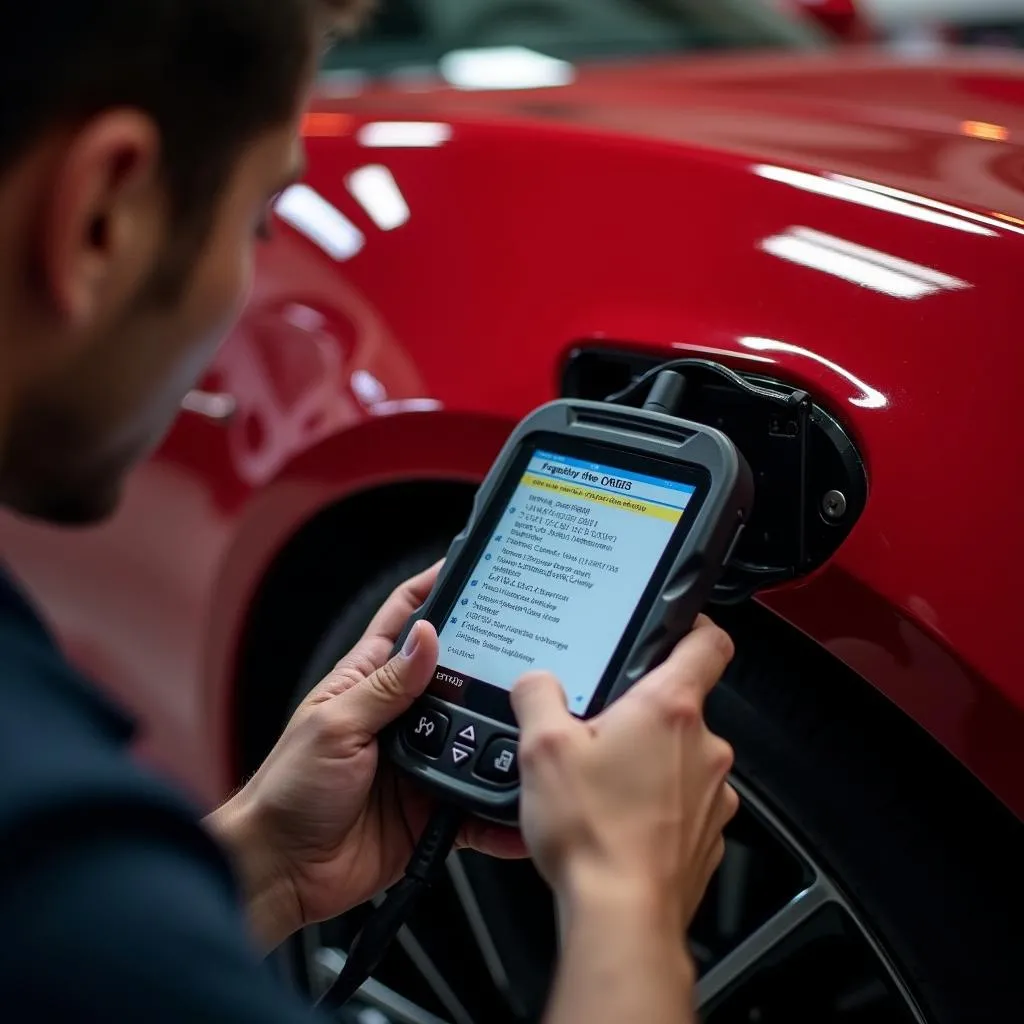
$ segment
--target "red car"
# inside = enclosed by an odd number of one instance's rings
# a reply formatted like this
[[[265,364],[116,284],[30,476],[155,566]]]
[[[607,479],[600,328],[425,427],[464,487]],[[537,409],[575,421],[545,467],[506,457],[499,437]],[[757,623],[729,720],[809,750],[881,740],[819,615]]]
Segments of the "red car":
[[[349,646],[391,587],[440,555],[464,521],[473,489],[518,418],[560,392],[602,399],[670,358],[721,364],[694,393],[689,415],[726,426],[760,475],[757,527],[738,556],[763,585],[756,599],[711,610],[734,634],[740,655],[708,709],[713,726],[735,745],[744,810],[730,833],[728,855],[692,934],[704,1021],[917,1022],[971,1024],[1019,1019],[1024,887],[1024,653],[1018,616],[1023,569],[1020,305],[1024,281],[1024,62],[971,55],[911,63],[868,50],[833,50],[816,31],[750,2],[412,3],[387,5],[373,34],[338,51],[307,121],[309,174],[279,199],[276,236],[262,251],[250,306],[160,452],[136,473],[117,520],[89,534],[60,533],[4,519],[1,545],[81,665],[143,717],[145,753],[209,803],[227,793],[268,751],[298,696]],[[521,1021],[538,1019],[556,944],[551,900],[531,868],[459,856],[365,996],[390,1021]],[[337,969],[358,914],[305,936],[291,948],[299,982],[315,990]],[[752,404],[750,382],[790,403],[775,416]]]

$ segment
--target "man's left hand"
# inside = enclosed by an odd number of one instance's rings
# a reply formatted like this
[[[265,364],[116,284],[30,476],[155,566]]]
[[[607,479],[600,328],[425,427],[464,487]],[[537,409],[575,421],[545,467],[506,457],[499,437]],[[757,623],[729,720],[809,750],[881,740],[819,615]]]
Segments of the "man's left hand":
[[[402,653],[389,660],[398,634],[429,593],[440,567],[436,566],[400,587],[375,617],[361,641],[305,699],[267,760],[246,787],[208,820],[211,828],[235,856],[248,894],[253,923],[262,940],[271,948],[302,926],[333,918],[392,885],[401,875],[432,809],[431,801],[380,759],[377,735],[408,709],[430,682],[437,665],[438,639],[432,625],[421,621],[413,629]],[[516,858],[526,856],[519,834],[471,819],[461,834],[459,844],[497,857]]]

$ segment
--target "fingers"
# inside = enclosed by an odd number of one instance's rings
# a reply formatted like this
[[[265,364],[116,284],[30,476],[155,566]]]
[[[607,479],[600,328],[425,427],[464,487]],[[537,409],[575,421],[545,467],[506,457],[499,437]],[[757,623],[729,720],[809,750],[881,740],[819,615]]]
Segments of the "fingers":
[[[738,795],[733,787],[727,783],[723,783],[719,789],[709,815],[706,833],[709,840],[709,846],[713,846],[721,837],[725,829],[735,816],[739,808],[740,803]]]
[[[654,700],[664,712],[670,714],[675,710],[700,710],[707,695],[719,681],[734,655],[734,646],[729,636],[704,616],[699,616],[693,629],[676,647],[668,658],[631,689],[621,703],[629,700],[643,702]]]
[[[529,855],[524,841],[520,832],[514,829],[493,825],[478,819],[470,819],[464,827],[458,842],[459,848],[467,848],[497,859],[510,860],[525,859]]]
[[[702,701],[718,682],[734,656],[735,649],[729,636],[705,617],[701,615],[690,633],[679,643],[666,661],[648,676],[649,686],[658,687],[667,685],[675,687],[683,686],[695,692]]]
[[[427,687],[435,672],[438,656],[438,638],[433,626],[421,620],[413,628],[406,642],[404,650],[382,666],[332,699],[331,714],[342,720],[351,735],[368,741],[405,712]]]
[[[525,733],[534,732],[542,726],[563,722],[571,717],[567,709],[565,693],[557,678],[550,673],[540,672],[532,672],[522,677],[513,690],[511,696],[512,707],[521,730]]]
[[[684,907],[684,925],[688,928],[705,896],[712,879],[722,864],[726,851],[724,829],[736,814],[739,806],[739,798],[735,790],[727,783],[723,783],[719,791],[709,818],[700,855],[695,862],[697,866],[695,878],[696,885],[691,898]]]
[[[708,822],[707,833],[707,845],[704,859],[706,876],[708,881],[720,865],[724,856],[725,849],[724,830],[736,815],[740,804],[739,796],[731,785],[724,783],[719,791]]]

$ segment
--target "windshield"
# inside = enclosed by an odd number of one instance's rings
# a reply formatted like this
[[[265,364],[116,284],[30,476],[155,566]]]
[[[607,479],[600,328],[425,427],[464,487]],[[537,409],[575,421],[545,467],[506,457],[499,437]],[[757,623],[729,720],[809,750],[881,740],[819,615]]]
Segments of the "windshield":
[[[495,47],[523,47],[565,60],[595,59],[736,49],[813,48],[825,45],[825,37],[808,21],[782,13],[777,0],[380,0],[377,14],[370,25],[356,38],[337,45],[327,57],[326,69],[384,72],[435,65],[450,52]]]

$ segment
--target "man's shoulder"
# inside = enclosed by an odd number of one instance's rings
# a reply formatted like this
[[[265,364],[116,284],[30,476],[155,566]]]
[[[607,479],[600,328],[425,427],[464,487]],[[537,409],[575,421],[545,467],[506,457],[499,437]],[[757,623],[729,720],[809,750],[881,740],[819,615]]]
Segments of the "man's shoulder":
[[[133,761],[125,719],[68,664],[25,602],[11,597],[0,572],[0,921],[0,1006],[33,1006],[32,1020],[144,1020],[157,1024],[186,1021],[274,1022],[309,1020],[301,1004],[262,968],[258,953],[248,940],[242,904],[225,857],[198,821],[198,812],[169,786]]]
[[[47,854],[57,846],[106,832],[186,847],[230,882],[230,873],[217,847],[198,824],[198,813],[174,789],[136,763],[127,746],[131,733],[130,722],[70,666],[45,632],[34,623],[5,607],[0,599],[0,884],[5,870]]]

